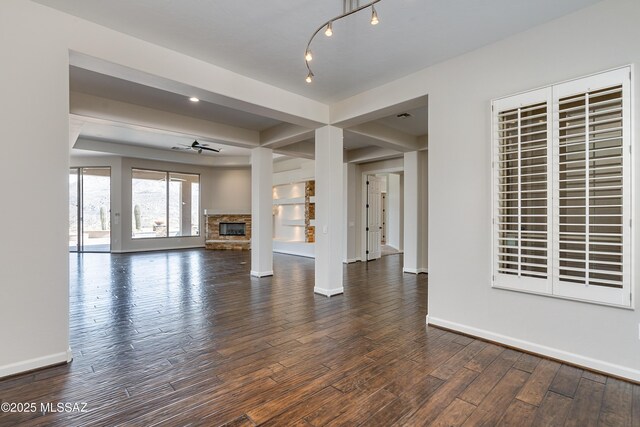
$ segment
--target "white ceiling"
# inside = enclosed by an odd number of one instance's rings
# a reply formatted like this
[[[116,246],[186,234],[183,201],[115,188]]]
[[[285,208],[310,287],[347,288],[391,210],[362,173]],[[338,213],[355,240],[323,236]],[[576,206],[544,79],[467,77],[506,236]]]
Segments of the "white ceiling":
[[[311,34],[319,25],[342,12],[342,0],[245,0],[241,1],[219,0],[33,0],[38,2],[148,41],[190,55],[239,73],[323,102],[331,102],[342,99],[525,30],[597,2],[593,0],[384,0],[376,5],[381,23],[374,27],[368,23],[369,13],[364,11],[334,23],[334,36],[329,39],[320,35],[313,44],[314,58],[312,64],[316,79],[312,84],[305,84],[304,48]]]
[[[179,151],[199,156],[231,157],[250,156],[250,150],[245,148],[224,145],[199,138],[198,141],[203,144],[207,144],[210,148],[221,149],[219,153],[204,151],[200,154],[184,146],[192,145],[194,138],[186,135],[146,128],[140,128],[133,126],[111,122],[93,121],[85,121],[82,127],[81,137],[86,139],[116,143],[134,146],[166,150],[172,150],[172,147],[179,147],[184,149]]]
[[[202,101],[195,103],[190,101],[185,96],[106,75],[73,66],[69,69],[70,77],[70,90],[143,106],[196,118],[257,131],[261,131],[281,123],[279,121],[238,110]]]
[[[396,114],[377,120],[376,122],[383,125],[409,134],[415,136],[420,136],[428,134],[428,106],[424,106],[418,108],[406,110],[401,113],[408,113],[411,117],[400,117]]]

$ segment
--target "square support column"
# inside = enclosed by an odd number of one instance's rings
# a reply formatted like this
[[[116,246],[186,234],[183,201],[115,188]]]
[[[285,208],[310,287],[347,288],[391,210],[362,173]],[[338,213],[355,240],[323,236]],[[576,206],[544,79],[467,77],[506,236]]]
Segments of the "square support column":
[[[343,266],[342,259],[344,251],[343,243],[345,238],[344,232],[343,167],[343,129],[331,126],[326,126],[315,130],[315,168],[316,190],[316,228],[315,283],[314,292],[328,297],[343,293]]]
[[[427,182],[427,152],[412,151],[404,154],[404,243],[404,259],[403,272],[416,274],[421,273],[427,273],[427,261],[428,203]]]
[[[356,174],[357,168],[356,164],[350,163],[344,163],[343,170],[344,191],[343,196],[344,233],[345,237],[343,244],[343,263],[352,263],[358,261],[358,256],[356,252],[356,204],[357,200],[356,191]]]
[[[273,276],[273,238],[272,229],[273,225],[272,214],[273,197],[272,192],[273,168],[273,154],[271,149],[259,147],[251,150],[251,196],[252,200],[251,209],[252,218],[251,253],[251,275],[256,277]]]

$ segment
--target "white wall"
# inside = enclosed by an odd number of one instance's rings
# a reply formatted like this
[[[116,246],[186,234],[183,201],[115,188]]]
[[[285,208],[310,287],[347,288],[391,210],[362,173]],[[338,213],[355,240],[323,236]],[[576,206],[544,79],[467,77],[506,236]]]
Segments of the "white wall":
[[[315,161],[306,159],[293,158],[291,159],[283,160],[274,162],[273,167],[273,185],[279,185],[310,180],[313,180],[315,176]]]
[[[223,213],[251,213],[251,169],[248,167],[241,168],[212,168],[210,175],[212,184],[209,204],[202,203],[203,209],[209,209]]]
[[[69,344],[68,319],[68,182],[69,178],[68,53],[62,36],[45,14],[25,15],[24,9],[32,9],[25,1],[10,0],[0,2],[0,51],[2,66],[0,82],[0,115],[2,119],[0,138],[3,142],[0,179],[3,184],[3,207],[0,211],[0,223],[2,227],[2,242],[0,246],[0,324],[2,328],[0,347],[0,377],[43,366],[67,361]]]
[[[640,343],[639,336],[640,312],[637,301],[640,295],[640,227],[634,226],[634,311],[491,288],[491,184],[490,99],[496,98],[631,63],[635,65],[634,84],[634,144],[637,148],[640,131],[640,42],[640,2],[628,0],[606,0],[588,8],[341,102],[331,114],[341,121],[350,114],[362,114],[362,101],[372,110],[429,93],[429,321],[441,325],[563,359],[640,381]],[[634,225],[640,222],[640,149],[633,150],[636,172],[634,176]]]
[[[639,338],[640,310],[633,311],[495,289],[491,289],[490,128],[489,102],[492,98],[523,91],[630,63],[640,63],[640,1],[605,1],[587,9],[436,67],[423,78],[428,81],[430,106],[430,160],[429,165],[431,234],[429,316],[442,324],[640,381],[640,342]],[[635,173],[635,224],[638,224],[640,208],[640,173]],[[635,242],[633,257],[636,273],[640,265],[639,228],[635,226]],[[637,68],[634,78],[635,107],[640,107],[638,85],[640,75]],[[640,109],[636,108],[633,114],[635,122],[635,146],[637,142]],[[640,276],[636,275],[633,289],[636,301],[640,295]],[[634,151],[636,166],[640,165],[639,149]],[[464,126],[460,126],[459,117],[465,117]]]

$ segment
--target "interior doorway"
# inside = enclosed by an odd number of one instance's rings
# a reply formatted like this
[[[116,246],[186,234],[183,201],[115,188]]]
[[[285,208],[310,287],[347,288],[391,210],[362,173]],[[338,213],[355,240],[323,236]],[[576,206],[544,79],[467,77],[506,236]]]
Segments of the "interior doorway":
[[[111,167],[87,167],[85,168],[71,168],[69,175],[69,252],[110,252],[111,248],[110,200],[111,196]]]
[[[387,255],[395,255],[403,253],[403,213],[404,209],[403,192],[403,171],[399,168],[390,168],[385,170],[375,170],[364,172],[362,176],[362,232],[361,236],[362,260],[367,261],[372,261]]]
[[[378,259],[382,256],[381,246],[382,248],[382,236],[383,226],[382,207],[383,203],[382,199],[383,189],[383,178],[375,175],[367,175],[366,178],[366,232],[366,261]]]

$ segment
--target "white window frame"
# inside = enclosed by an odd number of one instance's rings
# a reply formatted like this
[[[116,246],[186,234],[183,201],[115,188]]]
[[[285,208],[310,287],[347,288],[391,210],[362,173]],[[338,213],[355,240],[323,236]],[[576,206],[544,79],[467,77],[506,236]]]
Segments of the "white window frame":
[[[166,179],[165,183],[166,187],[166,206],[165,221],[167,228],[167,236],[143,236],[135,237],[133,231],[135,228],[132,217],[131,224],[131,239],[135,241],[139,240],[164,239],[193,238],[198,238],[202,236],[202,223],[201,216],[198,215],[198,235],[190,235],[170,236],[169,233],[171,231],[169,226],[170,218],[170,183],[172,174],[197,176],[199,189],[198,194],[198,212],[200,212],[202,204],[202,177],[200,173],[186,172],[180,172],[173,170],[169,170],[153,169],[137,167],[131,167],[130,184],[131,194],[130,205],[133,213],[134,207],[133,200],[134,194],[133,189],[134,171],[161,173],[165,174]]]
[[[632,90],[632,65],[514,95],[497,99],[491,100],[492,194],[492,288],[505,289],[626,308],[633,308],[632,282],[635,267],[632,263],[633,234],[631,228],[634,166],[631,151],[633,141]],[[623,275],[621,288],[564,282],[559,279],[559,213],[559,154],[558,105],[561,98],[569,95],[589,92],[614,85],[622,85],[623,159],[623,233]],[[548,220],[547,271],[547,279],[526,277],[498,273],[498,237],[499,169],[498,165],[499,153],[498,137],[499,127],[499,112],[543,102],[547,102],[547,149],[548,163],[547,167],[548,199],[547,210]]]

